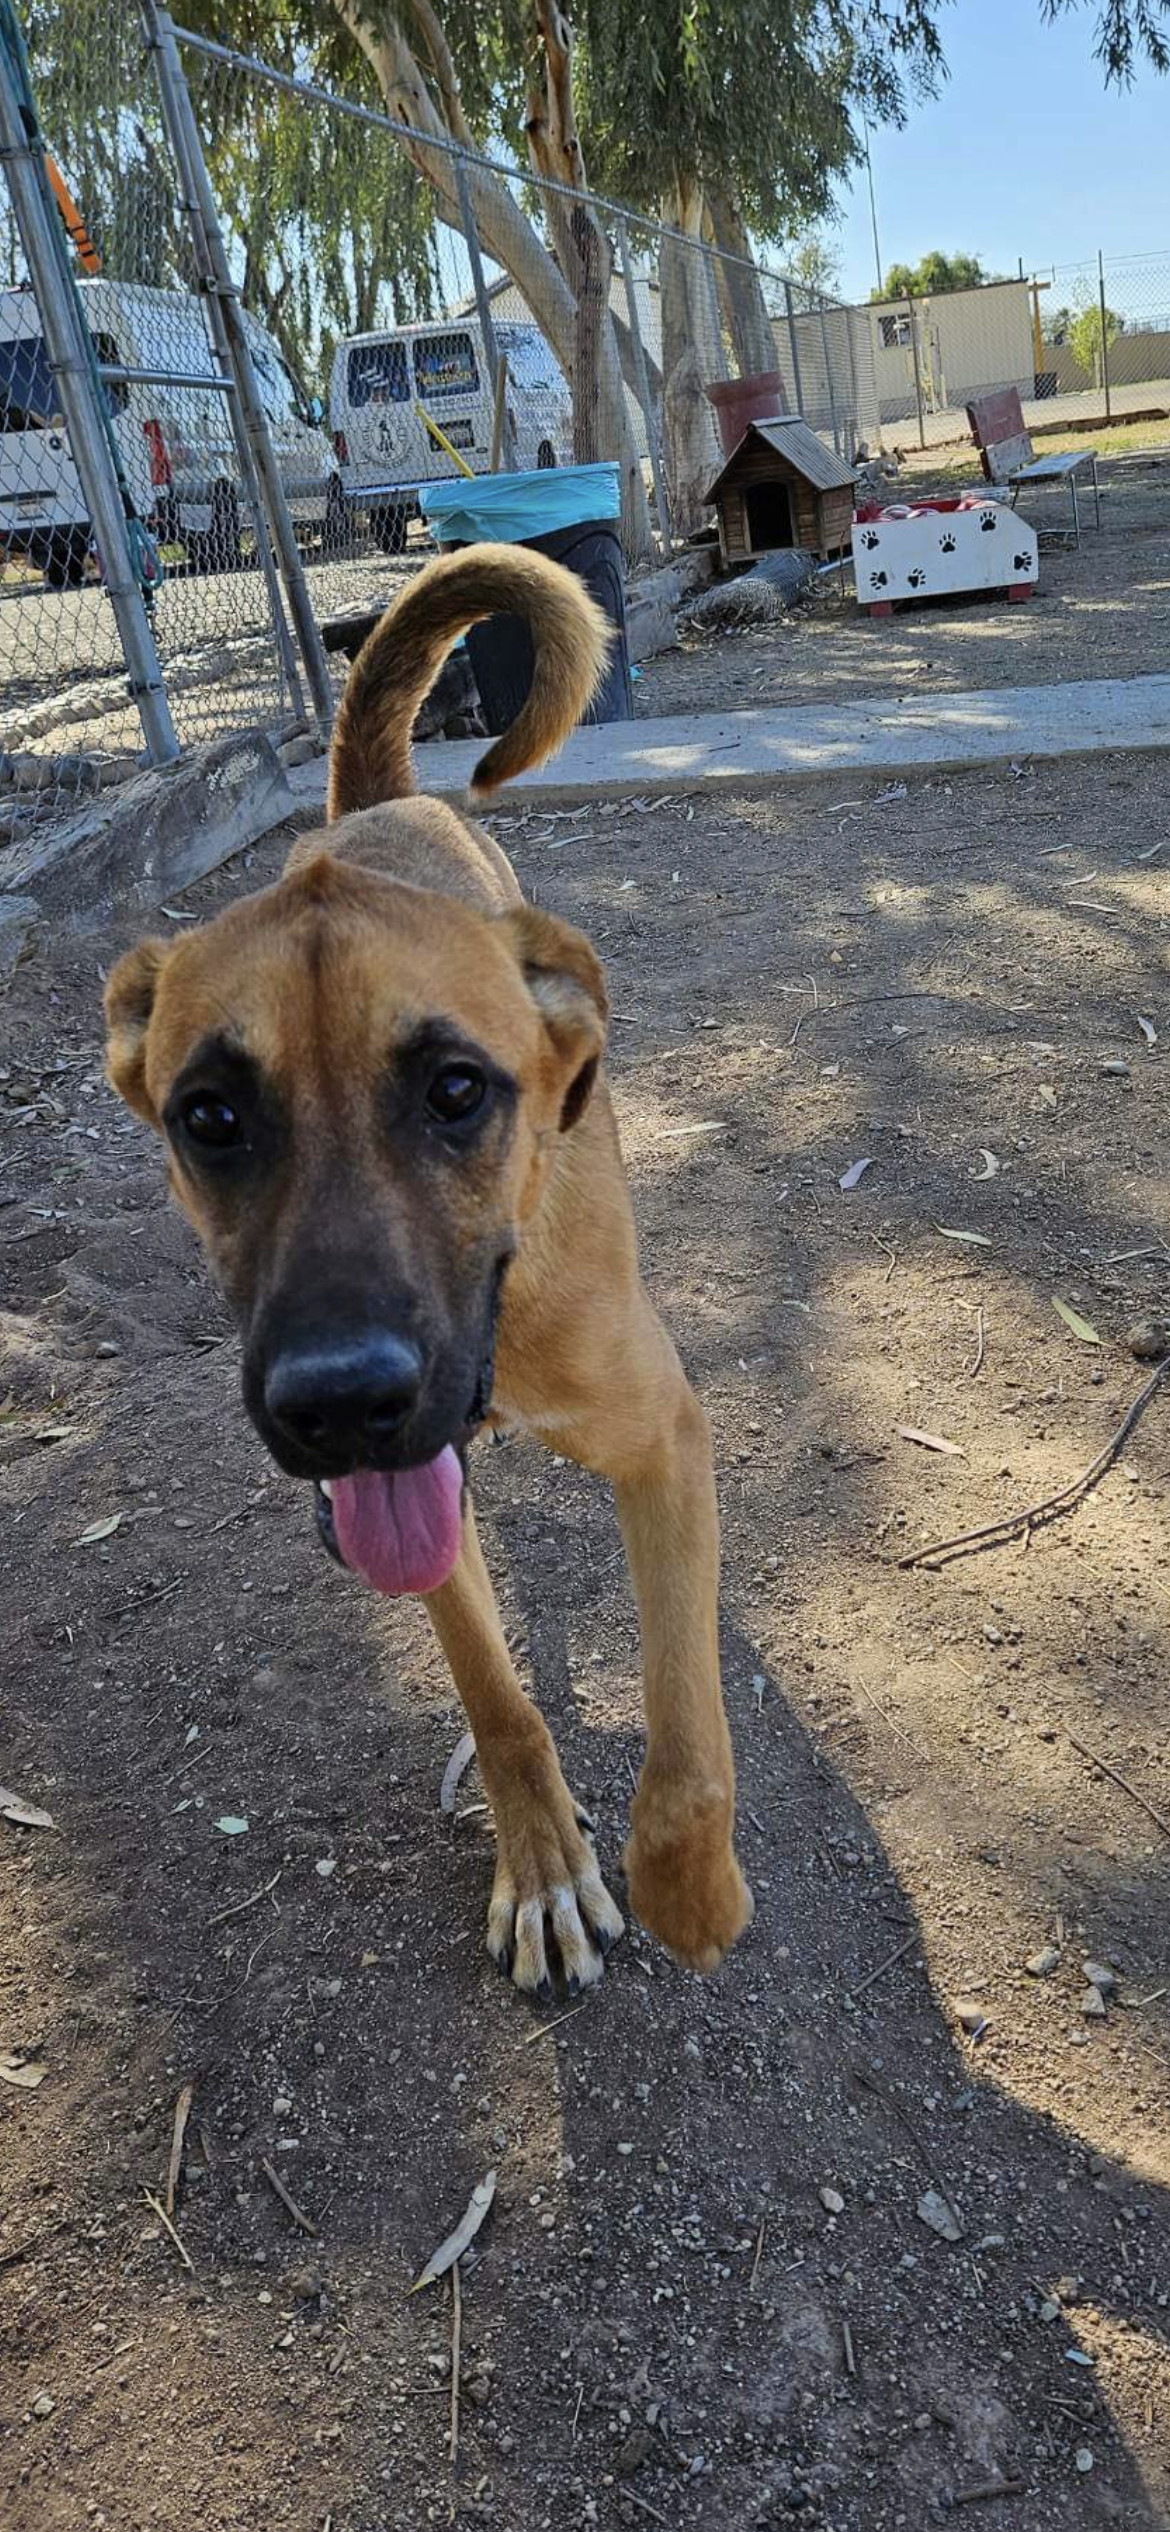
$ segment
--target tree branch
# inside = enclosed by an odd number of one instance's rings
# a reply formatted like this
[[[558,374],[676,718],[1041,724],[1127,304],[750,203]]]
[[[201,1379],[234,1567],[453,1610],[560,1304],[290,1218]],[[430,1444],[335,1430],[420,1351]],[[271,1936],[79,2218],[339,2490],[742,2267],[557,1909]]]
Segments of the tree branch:
[[[442,104],[451,137],[470,150],[476,145],[464,112],[457,73],[447,40],[430,0],[407,0],[408,7],[422,41]]]

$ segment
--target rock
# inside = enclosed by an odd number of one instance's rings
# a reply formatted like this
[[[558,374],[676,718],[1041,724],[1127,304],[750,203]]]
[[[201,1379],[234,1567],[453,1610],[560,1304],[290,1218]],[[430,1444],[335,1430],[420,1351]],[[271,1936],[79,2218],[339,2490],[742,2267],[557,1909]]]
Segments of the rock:
[[[1055,2298],[1049,2297],[1039,2306],[1039,2318],[1042,2323],[1048,2324],[1054,2321],[1059,2317],[1061,2310],[1061,2305]]]
[[[35,2397],[31,2405],[31,2412],[34,2418],[45,2419],[54,2414],[55,2402],[49,2394],[42,2392]]]
[[[1107,1996],[1115,1990],[1117,1983],[1116,1974],[1108,1964],[1086,1958],[1083,1963],[1084,1976],[1088,1984],[1098,1989],[1103,1996]]]
[[[0,896],[0,985],[7,981],[31,949],[33,932],[39,916],[39,906],[33,897],[20,895]]]
[[[1060,1948],[1049,1942],[1028,1958],[1025,1967],[1028,1975],[1037,1979],[1048,1978],[1060,1964],[1061,1956]]]
[[[1094,2458],[1090,2449],[1084,2445],[1076,2449],[1074,2457],[1074,2467],[1078,2474],[1087,2475],[1094,2468]]]
[[[1122,1059],[1109,1059],[1101,1064],[1101,1072],[1103,1076],[1127,1080],[1130,1076],[1130,1065]]]
[[[1004,1636],[1001,1630],[990,1621],[983,1625],[982,1631],[985,1641],[994,1646],[1001,1646],[1004,1642]]]
[[[1081,2011],[1085,2018],[1107,2018],[1107,2008],[1104,1996],[1097,1986],[1090,1984],[1082,2002]]]
[[[322,753],[319,741],[311,733],[299,733],[280,743],[278,754],[281,763],[286,769],[313,761]]]
[[[918,2199],[916,2210],[919,2220],[944,2240],[954,2243],[962,2239],[963,2228],[953,2207],[937,2188],[931,2187]]]
[[[12,787],[21,792],[40,791],[55,788],[57,781],[56,761],[49,757],[43,757],[25,751],[5,755],[3,768],[5,779]]]
[[[628,593],[626,603],[626,634],[629,659],[635,664],[678,646],[679,637],[674,605],[665,598],[635,590]]]
[[[954,2011],[961,2028],[974,2038],[978,2038],[989,2026],[988,2018],[980,2004],[971,1998],[961,1997],[955,2000]]]
[[[1155,1362],[1165,1358],[1170,1349],[1170,1331],[1158,1320],[1151,1318],[1137,1321],[1128,1331],[1126,1341],[1131,1352],[1137,1360]]]
[[[838,2216],[844,2213],[846,2202],[842,2194],[836,2189],[830,2186],[824,2186],[818,2192],[821,2205],[830,2215]]]
[[[652,2434],[643,2426],[632,2430],[619,2449],[613,2466],[619,2477],[630,2477],[645,2463],[653,2449],[654,2441]]]

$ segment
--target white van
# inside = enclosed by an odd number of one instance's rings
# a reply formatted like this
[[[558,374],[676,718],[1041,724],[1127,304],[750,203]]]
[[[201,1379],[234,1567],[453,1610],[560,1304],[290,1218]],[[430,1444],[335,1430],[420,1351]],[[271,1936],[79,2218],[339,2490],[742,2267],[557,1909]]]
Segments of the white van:
[[[213,375],[214,365],[199,303],[187,293],[105,279],[85,279],[78,284],[89,331],[103,365],[162,373],[161,384],[108,384],[121,460],[137,507],[163,547],[181,545],[192,570],[235,569],[241,562],[241,510],[228,400],[220,391],[171,383],[172,378]],[[0,289],[0,555],[20,554],[35,564],[53,587],[77,586],[84,577],[92,532],[65,433],[34,296],[28,287]],[[270,335],[246,311],[244,321],[289,506],[298,532],[316,532],[339,545],[346,521],[339,470],[323,427],[323,409],[306,397]]]
[[[331,381],[330,420],[347,506],[366,511],[372,534],[385,551],[397,552],[404,546],[408,519],[418,513],[418,489],[423,483],[451,479],[459,472],[422,417],[428,414],[476,475],[490,470],[494,396],[477,317],[454,322],[416,324],[347,338],[336,349]],[[572,408],[569,388],[554,355],[535,322],[500,322],[494,328],[498,349],[508,357],[508,416],[518,471],[572,462]]]

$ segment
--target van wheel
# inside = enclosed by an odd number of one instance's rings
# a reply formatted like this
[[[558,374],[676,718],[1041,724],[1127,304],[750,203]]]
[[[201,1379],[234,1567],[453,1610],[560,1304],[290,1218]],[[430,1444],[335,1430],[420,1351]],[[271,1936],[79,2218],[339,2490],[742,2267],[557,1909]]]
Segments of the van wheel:
[[[240,570],[243,560],[239,506],[235,486],[229,482],[219,482],[214,486],[212,496],[212,523],[209,532],[187,534],[183,539],[189,568],[198,574]]]
[[[78,588],[84,581],[89,548],[89,534],[82,529],[49,539],[43,562],[44,580],[51,589]]]
[[[370,512],[370,526],[373,537],[380,550],[389,554],[401,554],[406,548],[408,519],[405,509],[397,505],[390,505]]]
[[[537,465],[538,469],[546,470],[555,468],[558,462],[555,450],[551,442],[546,439],[539,444],[537,455]]]

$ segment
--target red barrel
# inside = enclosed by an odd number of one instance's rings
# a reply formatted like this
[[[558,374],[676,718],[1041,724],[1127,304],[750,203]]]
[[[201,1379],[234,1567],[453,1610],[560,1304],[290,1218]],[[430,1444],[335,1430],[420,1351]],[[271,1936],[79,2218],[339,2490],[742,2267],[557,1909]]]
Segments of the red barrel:
[[[704,392],[714,408],[724,457],[730,457],[752,421],[771,419],[788,411],[783,376],[779,371],[771,370],[732,380],[723,380],[707,386]]]

